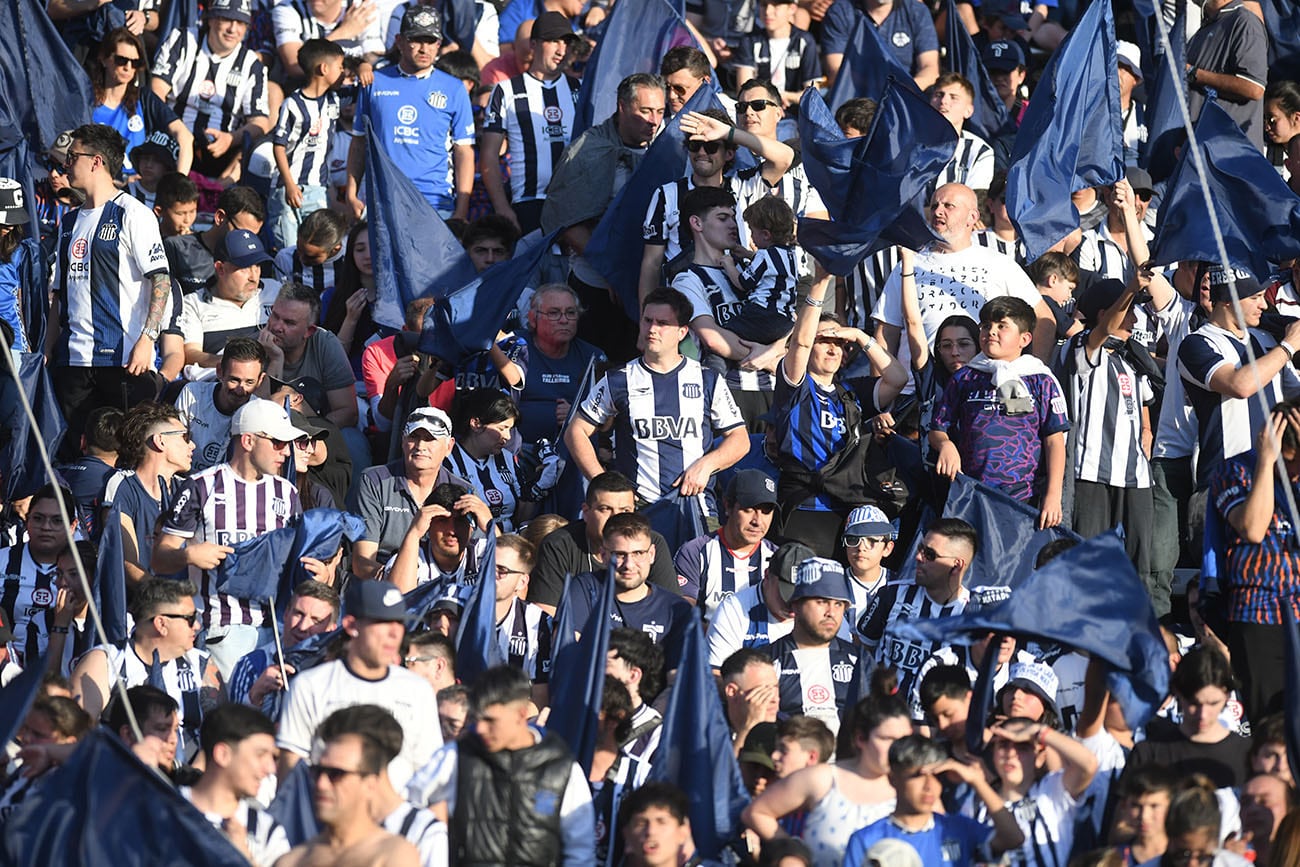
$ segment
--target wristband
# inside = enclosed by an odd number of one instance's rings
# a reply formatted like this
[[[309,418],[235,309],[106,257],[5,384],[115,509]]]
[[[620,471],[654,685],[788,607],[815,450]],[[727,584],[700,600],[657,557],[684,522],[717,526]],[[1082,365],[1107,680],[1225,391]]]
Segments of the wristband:
[[[1296,351],[1286,340],[1282,340],[1276,345],[1287,353],[1289,357],[1295,357]]]
[[[878,345],[878,341],[871,335],[866,335],[866,341],[863,348],[867,351]]]
[[[1050,730],[1049,726],[1042,725],[1038,733],[1036,739],[1039,746],[1045,747]]]
[[[51,626],[48,630],[50,634],[70,634],[70,627],[66,626]]]
[[[915,276],[915,272],[907,272],[905,273],[901,273],[901,277],[906,278]]]
[[[726,139],[726,144],[734,144],[736,127],[732,126],[729,129]]]
[[[804,303],[809,307],[820,308],[824,307],[824,299],[814,299],[809,297],[804,299]]]

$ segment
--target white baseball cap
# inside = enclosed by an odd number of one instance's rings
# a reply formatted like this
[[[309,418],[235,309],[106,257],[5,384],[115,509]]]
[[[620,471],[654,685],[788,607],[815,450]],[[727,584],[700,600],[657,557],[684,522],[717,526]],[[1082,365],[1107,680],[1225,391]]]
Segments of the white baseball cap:
[[[1139,83],[1143,81],[1144,77],[1141,65],[1141,54],[1138,45],[1130,41],[1118,40],[1117,45],[1118,62],[1130,70]]]
[[[231,436],[249,433],[263,435],[276,440],[290,442],[311,434],[294,426],[286,410],[276,402],[258,398],[252,398],[234,413],[231,423]]]

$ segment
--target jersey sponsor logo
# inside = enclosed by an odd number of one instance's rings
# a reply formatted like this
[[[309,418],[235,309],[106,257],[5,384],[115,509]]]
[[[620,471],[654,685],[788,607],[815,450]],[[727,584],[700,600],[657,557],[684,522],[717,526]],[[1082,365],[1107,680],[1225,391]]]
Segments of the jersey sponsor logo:
[[[412,105],[405,105],[397,110],[397,118],[401,124],[408,125],[413,124],[418,117],[418,110]]]
[[[681,440],[686,438],[699,436],[698,420],[694,418],[654,416],[647,418],[631,419],[634,438],[644,440]]]
[[[88,248],[88,241],[84,238],[78,238],[71,246],[71,256],[75,259],[82,259],[86,256]]]
[[[833,680],[838,683],[847,683],[851,681],[854,673],[854,666],[848,663],[842,662],[831,665],[831,675]]]
[[[183,488],[181,492],[177,497],[173,504],[172,509],[173,514],[179,514],[182,509],[186,506],[191,495],[189,488]]]
[[[923,662],[927,654],[925,647],[917,643],[900,640],[894,637],[887,636],[883,644],[884,657],[890,665],[908,672],[915,672]]]
[[[568,374],[550,373],[542,373],[539,380],[544,384],[571,384],[571,380]]]
[[[1127,373],[1121,373],[1117,375],[1117,379],[1120,389],[1121,395],[1129,396],[1133,394],[1133,384],[1132,379]]]
[[[498,510],[503,503],[504,499],[500,491],[495,488],[491,488],[484,491],[486,501],[494,510]]]
[[[35,588],[32,593],[31,600],[31,604],[36,607],[45,608],[51,606],[54,602],[54,593],[50,588]]]
[[[143,118],[137,114],[130,117],[127,123],[128,130],[131,132],[136,133],[143,131],[144,127],[144,123]]]
[[[682,387],[682,392],[683,396],[689,399],[695,399],[701,397],[702,393],[702,388],[700,384],[694,383],[685,383]]]
[[[97,235],[98,240],[106,242],[111,242],[117,239],[119,228],[115,223],[108,223],[101,227]]]
[[[843,418],[823,408],[820,414],[820,426],[825,430],[833,431],[841,434],[845,432],[845,422]]]
[[[215,443],[210,443],[204,447],[203,450],[204,459],[209,465],[221,461],[225,453],[225,446]]]
[[[426,97],[426,101],[429,106],[436,109],[445,109],[448,102],[448,98],[445,93],[438,91],[432,91]]]
[[[561,122],[563,118],[562,112],[558,106],[548,106],[544,108],[543,116],[548,123],[557,124]]]
[[[666,626],[653,622],[643,623],[641,628],[643,632],[649,636],[653,642],[657,644],[666,632]]]
[[[901,31],[897,31],[892,34],[891,40],[894,46],[901,48],[905,47],[910,44],[911,40],[910,36],[905,32]]]
[[[249,541],[259,535],[251,530],[221,530],[215,532],[215,539],[216,543],[222,545],[233,546],[241,542]]]
[[[832,692],[824,685],[818,684],[808,688],[807,693],[808,700],[813,704],[822,705],[827,704],[831,699]]]

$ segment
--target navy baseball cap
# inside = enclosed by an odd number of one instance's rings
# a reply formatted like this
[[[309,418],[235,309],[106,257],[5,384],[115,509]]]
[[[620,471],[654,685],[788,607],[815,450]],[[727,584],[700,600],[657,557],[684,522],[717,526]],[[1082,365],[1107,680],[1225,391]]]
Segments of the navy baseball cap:
[[[1111,307],[1125,291],[1126,285],[1124,281],[1112,278],[1097,280],[1084,293],[1076,293],[1076,309],[1083,317],[1085,324],[1090,326],[1095,325],[1101,312]]]
[[[795,588],[789,600],[791,602],[806,598],[817,598],[843,601],[852,604],[852,599],[848,585],[844,567],[836,561],[818,557],[812,557],[800,563],[795,574]]]
[[[1247,298],[1262,292],[1265,288],[1248,272],[1239,268],[1234,268],[1226,272],[1221,266],[1216,265],[1208,268],[1210,298],[1212,302],[1225,302],[1231,299],[1231,287],[1235,286],[1239,298]]]
[[[240,269],[263,263],[271,259],[256,234],[247,230],[231,229],[218,244],[213,256],[214,261],[224,262]]]
[[[760,505],[769,504],[774,506],[778,504],[775,482],[765,473],[757,469],[745,469],[735,474],[726,488],[725,499],[736,508],[753,508]]]
[[[210,0],[206,7],[206,13],[208,17],[228,19],[242,22],[247,24],[251,23],[252,13],[250,0]]]
[[[170,165],[171,170],[175,170],[178,162],[179,152],[179,145],[171,136],[160,130],[155,130],[142,142],[133,149],[130,155],[133,161],[137,161],[141,156],[148,155],[155,156]]]
[[[377,622],[406,622],[407,612],[402,593],[396,585],[390,582],[381,580],[356,580],[351,583],[346,594],[345,612],[357,618]]]
[[[988,71],[1010,71],[1025,66],[1025,58],[1022,50],[1016,42],[1004,41],[997,41],[989,44],[982,53],[981,60]]]

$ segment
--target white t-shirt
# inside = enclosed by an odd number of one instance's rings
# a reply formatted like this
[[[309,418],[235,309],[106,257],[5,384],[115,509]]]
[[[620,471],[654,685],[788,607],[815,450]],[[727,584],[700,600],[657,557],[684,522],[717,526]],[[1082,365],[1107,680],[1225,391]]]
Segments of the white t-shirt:
[[[390,666],[384,679],[372,681],[357,676],[350,671],[343,660],[336,660],[298,674],[291,683],[280,724],[277,745],[305,757],[313,755],[316,727],[336,709],[363,704],[375,704],[389,710],[402,726],[404,735],[402,750],[388,767],[393,786],[401,791],[417,769],[426,765],[435,751],[443,745],[438,719],[436,697],[432,686],[420,676],[398,666]]]
[[[987,300],[1008,295],[1020,298],[1034,308],[1041,300],[1041,296],[1025,272],[1013,259],[989,248],[973,244],[964,250],[950,253],[927,249],[917,253],[914,266],[922,320],[927,342],[933,344],[940,324],[950,316],[964,313],[977,322],[980,309]],[[901,301],[901,266],[896,266],[890,274],[880,300],[872,314],[874,319],[902,328],[904,323]]]

